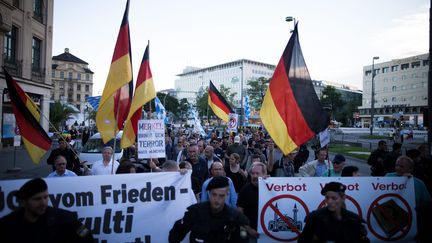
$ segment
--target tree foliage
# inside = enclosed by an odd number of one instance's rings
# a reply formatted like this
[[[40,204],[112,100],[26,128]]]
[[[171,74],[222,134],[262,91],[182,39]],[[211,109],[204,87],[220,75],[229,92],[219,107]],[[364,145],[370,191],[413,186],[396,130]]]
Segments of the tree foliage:
[[[270,79],[266,79],[265,77],[261,77],[256,80],[251,80],[247,81],[249,88],[247,89],[247,93],[249,96],[249,104],[251,108],[255,110],[259,110],[261,107],[266,90],[267,90]]]
[[[51,103],[50,108],[50,122],[55,126],[57,130],[61,131],[61,126],[70,118],[72,118],[72,115],[80,113],[68,105],[67,104],[63,104],[59,101],[54,102],[56,103]]]
[[[337,115],[339,111],[341,111],[342,107],[344,104],[343,100],[341,98],[341,94],[337,91],[335,87],[328,85],[323,89],[321,96],[321,102],[324,108],[328,110],[330,112],[330,116],[331,120],[335,120]]]

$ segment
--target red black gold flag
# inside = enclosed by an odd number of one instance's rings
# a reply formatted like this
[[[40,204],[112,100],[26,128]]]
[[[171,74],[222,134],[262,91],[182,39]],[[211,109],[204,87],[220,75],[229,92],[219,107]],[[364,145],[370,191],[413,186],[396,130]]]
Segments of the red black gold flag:
[[[129,114],[126,121],[121,141],[121,147],[124,148],[131,146],[135,143],[137,132],[138,121],[141,117],[142,113],[142,107],[148,102],[156,97],[156,93],[150,67],[149,58],[149,44],[145,51],[142,61],[140,69],[138,74],[136,86]]]
[[[9,74],[3,66],[9,96],[11,101],[13,111],[22,139],[27,151],[32,159],[33,163],[38,164],[46,152],[50,149],[52,141],[39,123],[40,114],[32,100],[26,94],[14,79]]]
[[[299,44],[297,24],[286,47],[271,79],[260,111],[260,116],[265,127],[274,141],[281,149],[284,154],[287,154],[320,132],[327,128],[329,122],[329,118],[322,106],[315,91]]]
[[[128,0],[119,32],[107,80],[105,85],[96,117],[96,124],[99,131],[104,142],[105,143],[114,138],[119,130],[122,129],[124,121],[126,120],[129,110],[131,102],[133,90],[132,62],[129,25],[128,20],[129,4],[129,0]]]
[[[211,81],[208,90],[208,104],[216,115],[221,119],[226,122],[228,122],[229,118],[229,113],[234,113],[234,112],[228,103],[215,87]]]

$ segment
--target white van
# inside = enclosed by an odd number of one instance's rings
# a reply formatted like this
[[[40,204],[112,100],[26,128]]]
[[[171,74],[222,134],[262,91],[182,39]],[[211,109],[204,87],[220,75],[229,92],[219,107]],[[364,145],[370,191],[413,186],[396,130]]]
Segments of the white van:
[[[82,148],[81,152],[79,155],[80,160],[83,161],[87,161],[87,165],[91,168],[92,164],[97,161],[102,159],[102,151],[104,147],[109,146],[113,147],[114,145],[114,139],[110,140],[107,144],[104,144],[100,135],[100,133],[97,133],[92,136],[91,136],[87,142]],[[115,160],[119,161],[121,158],[123,154],[123,149],[120,148],[120,142],[123,132],[124,131],[120,131],[117,135],[116,139]]]

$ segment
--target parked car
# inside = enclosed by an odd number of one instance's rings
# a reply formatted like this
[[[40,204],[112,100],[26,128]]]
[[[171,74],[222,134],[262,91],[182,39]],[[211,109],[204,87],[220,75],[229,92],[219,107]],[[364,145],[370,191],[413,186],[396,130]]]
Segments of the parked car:
[[[104,144],[100,135],[100,133],[97,133],[92,136],[89,139],[86,144],[82,147],[81,152],[79,155],[80,160],[83,161],[87,161],[86,164],[91,168],[92,164],[97,161],[102,159],[102,151],[104,147],[109,146],[114,147],[114,139],[110,140],[108,143]],[[115,154],[114,159],[118,161],[120,160],[123,154],[123,149],[120,148],[120,142],[123,132],[124,131],[120,131],[117,135],[116,140],[115,150]]]

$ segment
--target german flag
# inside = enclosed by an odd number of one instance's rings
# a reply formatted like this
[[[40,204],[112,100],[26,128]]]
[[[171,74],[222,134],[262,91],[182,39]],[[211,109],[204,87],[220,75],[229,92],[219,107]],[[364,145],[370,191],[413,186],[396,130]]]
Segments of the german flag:
[[[208,91],[208,104],[216,115],[221,119],[226,122],[228,122],[229,118],[229,113],[234,113],[234,112],[228,103],[215,87],[211,81],[210,82],[210,83]]]
[[[124,148],[131,146],[135,143],[137,131],[138,121],[141,117],[142,113],[142,106],[148,102],[152,99],[156,97],[156,93],[150,67],[149,58],[149,44],[146,48],[142,61],[138,75],[135,91],[132,102],[128,117],[127,118],[121,141],[121,147]]]
[[[51,147],[51,140],[39,122],[40,114],[32,100],[26,94],[17,83],[9,74],[3,66],[9,97],[10,97],[13,111],[22,139],[27,151],[32,159],[33,163],[38,164],[44,155]]]
[[[297,24],[285,49],[273,75],[269,83],[260,112],[260,116],[265,127],[274,141],[281,149],[285,155],[289,153],[297,147],[306,142],[316,134],[324,130],[329,125],[329,119],[320,102],[315,92],[301,49],[298,37]]]
[[[99,131],[104,142],[105,143],[114,138],[119,130],[122,129],[124,121],[126,120],[130,107],[133,89],[132,62],[130,39],[130,35],[128,19],[129,5],[129,0],[127,2],[127,3],[115,48],[109,72],[96,117],[96,124]]]

